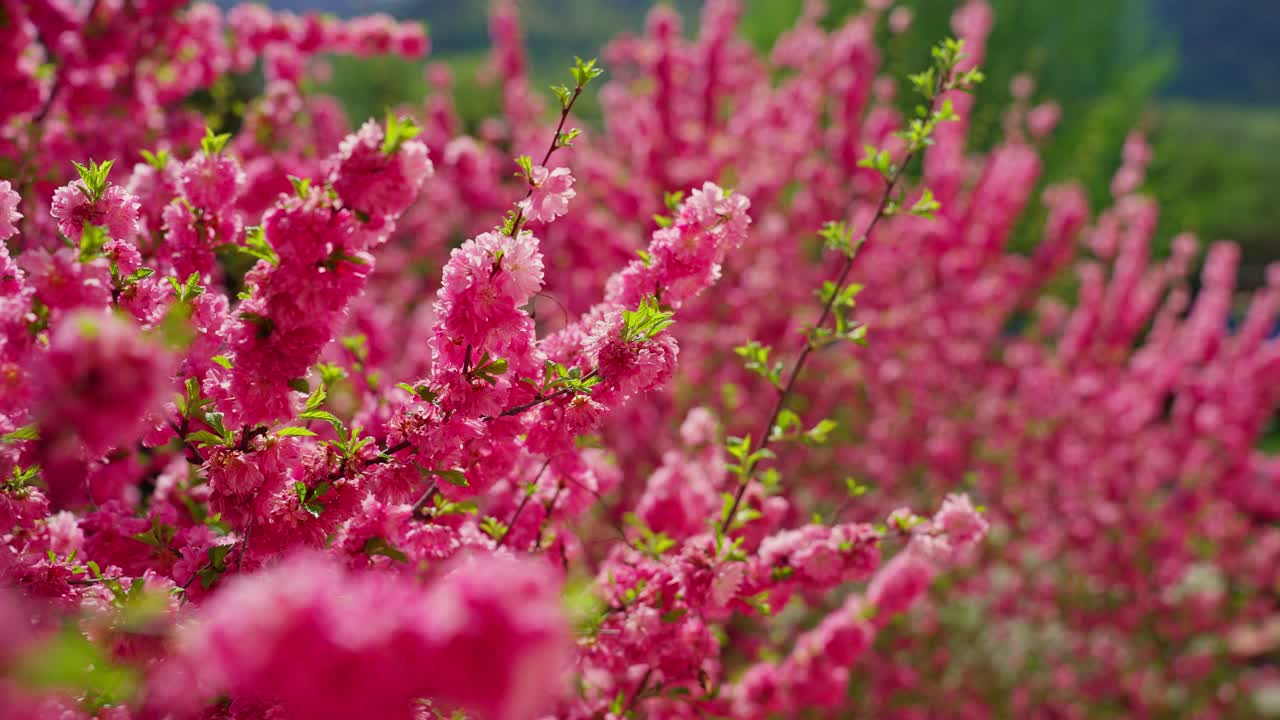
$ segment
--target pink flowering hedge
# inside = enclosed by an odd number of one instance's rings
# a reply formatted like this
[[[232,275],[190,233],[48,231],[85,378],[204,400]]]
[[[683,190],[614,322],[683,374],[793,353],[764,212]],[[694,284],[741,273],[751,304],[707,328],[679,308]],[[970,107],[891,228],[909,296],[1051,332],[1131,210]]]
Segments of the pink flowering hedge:
[[[693,38],[670,9],[655,8],[641,37],[620,37],[549,93],[531,89],[514,6],[498,2],[491,27],[504,112],[465,135],[449,98],[449,72],[431,67],[432,98],[350,129],[332,99],[308,91],[324,54],[426,54],[423,29],[378,16],[347,21],[165,0],[0,0],[0,610],[0,718],[393,720],[399,718],[1249,718],[1280,711],[1280,462],[1254,449],[1280,401],[1280,341],[1268,338],[1280,306],[1280,273],[1273,272],[1233,328],[1235,247],[1210,245],[1197,283],[1197,242],[1181,236],[1168,259],[1149,255],[1158,208],[1138,193],[1149,152],[1138,135],[1127,144],[1108,208],[1092,214],[1078,188],[1062,184],[1038,196],[1038,146],[1051,141],[1058,109],[1027,104],[1031,80],[1019,78],[1002,143],[984,155],[966,147],[966,128],[992,14],[983,0],[958,2],[954,32],[909,79],[883,76],[875,36],[882,22],[901,33],[911,14],[882,0],[831,32],[815,2],[764,58],[735,35],[738,1],[709,0]],[[258,67],[267,81],[228,133],[209,130],[194,98]],[[1033,255],[1005,248],[1012,230],[1040,204],[1048,217]],[[575,127],[573,108],[584,93],[599,93],[603,126]]]

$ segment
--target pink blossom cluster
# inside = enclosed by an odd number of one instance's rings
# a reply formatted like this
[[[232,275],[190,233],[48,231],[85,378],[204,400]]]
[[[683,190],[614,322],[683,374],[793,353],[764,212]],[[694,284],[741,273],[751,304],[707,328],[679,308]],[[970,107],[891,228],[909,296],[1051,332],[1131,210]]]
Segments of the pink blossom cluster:
[[[938,209],[883,215],[890,180],[866,161],[867,145],[907,160],[894,79],[883,76],[876,32],[909,25],[910,11],[883,1],[831,31],[814,1],[765,58],[736,35],[737,0],[710,0],[692,38],[670,8],[652,10],[643,36],[618,38],[605,52],[604,125],[563,142],[574,99],[562,98],[558,125],[530,86],[515,4],[496,3],[491,78],[502,85],[503,115],[467,136],[446,92],[355,129],[305,81],[319,52],[424,54],[422,29],[377,16],[349,21],[171,2],[0,2],[0,94],[0,223],[0,717],[25,718],[664,718],[865,715],[869,717],[1250,717],[1277,683],[1280,462],[1254,448],[1280,402],[1280,342],[1269,337],[1280,307],[1280,273],[1272,272],[1234,328],[1236,248],[1213,244],[1195,285],[1196,241],[1180,236],[1168,258],[1151,257],[1158,208],[1139,194],[1150,152],[1138,134],[1127,143],[1109,207],[1092,216],[1080,190],[1067,184],[1044,191],[1045,225],[1033,254],[1014,253],[1009,240],[1036,202],[1039,156],[1061,114],[1020,77],[1002,141],[986,154],[966,146],[970,95],[944,92],[959,119],[938,126],[918,180],[903,181],[900,208],[935,198]],[[233,133],[219,134],[185,98],[262,59],[267,82]],[[868,342],[810,346],[823,298],[844,288],[846,266]],[[964,0],[953,20],[972,70],[994,21],[984,0]],[[853,261],[822,247],[818,231],[828,220],[871,231]],[[772,369],[805,362],[793,385]],[[443,90],[454,80],[436,67],[428,78]],[[592,69],[579,63],[575,100]]]

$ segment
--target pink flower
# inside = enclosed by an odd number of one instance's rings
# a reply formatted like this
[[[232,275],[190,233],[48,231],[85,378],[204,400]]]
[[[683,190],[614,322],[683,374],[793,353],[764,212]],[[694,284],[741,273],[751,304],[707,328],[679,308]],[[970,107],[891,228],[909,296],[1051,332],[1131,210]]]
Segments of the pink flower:
[[[65,504],[80,496],[84,488],[84,468],[77,460],[83,451],[91,458],[132,439],[149,427],[148,416],[166,400],[173,366],[173,356],[144,338],[136,325],[115,315],[81,312],[66,316],[53,330],[47,353],[33,370],[37,401],[31,412],[41,430],[37,450],[53,500]]]
[[[86,223],[105,227],[110,238],[117,239],[131,239],[138,231],[139,211],[141,204],[137,197],[120,185],[109,185],[97,201],[90,201],[83,181],[76,180],[55,190],[51,213],[58,221],[58,229],[64,236],[79,241]]]
[[[1051,101],[1036,106],[1029,111],[1027,117],[1027,124],[1028,130],[1032,137],[1038,140],[1043,140],[1051,133],[1058,124],[1061,118],[1061,108],[1058,103]]]
[[[567,167],[560,167],[550,170],[541,165],[534,165],[529,180],[532,187],[529,196],[519,202],[518,206],[526,219],[548,223],[567,213],[569,201],[575,197],[577,193],[573,188],[574,178]]]
[[[234,159],[224,154],[206,154],[199,151],[179,168],[177,181],[179,190],[191,205],[206,212],[219,213],[232,206],[246,185],[245,173]]]
[[[422,142],[415,140],[402,141],[392,153],[384,152],[385,131],[383,126],[370,119],[356,133],[348,136],[343,140],[338,153],[331,161],[330,181],[345,205],[371,216],[386,216],[401,213],[412,203],[425,179],[434,172],[427,148]]]
[[[146,415],[166,398],[171,362],[169,355],[144,337],[137,326],[114,315],[90,313],[68,315],[53,331],[47,355],[36,369],[35,381],[39,387],[37,414],[42,425],[53,431],[72,429],[91,449],[102,450],[130,436],[145,423]]]
[[[233,581],[209,601],[182,637],[183,656],[211,688],[228,690],[240,697],[282,704],[291,717],[335,720],[362,717],[372,720],[400,720],[411,717],[412,704],[418,697],[451,704],[494,720],[530,720],[558,695],[570,647],[568,630],[559,607],[557,585],[545,565],[489,556],[463,561],[424,590],[410,575],[348,571],[321,556],[309,555],[288,560],[272,570]]]
[[[0,241],[6,240],[18,232],[16,223],[24,216],[16,210],[22,200],[17,192],[13,190],[10,182],[6,180],[0,180]]]
[[[933,565],[917,553],[908,550],[899,553],[877,573],[868,586],[866,596],[869,603],[876,608],[876,621],[881,624],[888,622],[893,616],[908,609],[926,592],[935,572]]]
[[[976,510],[967,495],[959,494],[951,494],[945,498],[941,507],[932,520],[934,527],[944,533],[957,550],[965,549],[974,545],[986,534],[989,524],[983,515]]]
[[[899,34],[904,32],[910,28],[913,18],[913,13],[910,8],[901,6],[894,9],[890,14],[888,22],[890,30],[895,34]]]

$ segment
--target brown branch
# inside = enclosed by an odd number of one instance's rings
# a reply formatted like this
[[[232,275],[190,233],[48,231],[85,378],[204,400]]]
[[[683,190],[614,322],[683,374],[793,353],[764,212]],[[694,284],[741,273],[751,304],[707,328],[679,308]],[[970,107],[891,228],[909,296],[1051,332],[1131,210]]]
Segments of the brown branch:
[[[514,528],[515,524],[525,508],[534,493],[524,490],[524,496],[510,519],[506,524],[506,529],[496,543],[495,549],[500,548],[505,544]],[[552,458],[547,458],[531,482],[536,484],[550,464]]]
[[[794,389],[802,370],[817,345],[809,339],[793,365],[760,436],[760,444],[754,451],[766,450],[772,437],[772,430]],[[919,153],[917,149],[906,154],[900,165],[895,168],[878,203],[877,209],[866,229],[858,237],[864,240],[868,239],[882,219],[906,168]],[[824,303],[820,316],[814,327],[815,331],[823,327],[832,315],[835,304],[848,280],[855,258],[854,253],[847,253],[835,284],[835,289]],[[720,522],[720,533],[726,533],[754,476],[754,466],[752,472],[742,479],[735,493],[731,506]],[[929,110],[935,110],[938,99],[942,97],[942,88],[949,77],[949,73],[940,73],[936,82],[934,97]]]

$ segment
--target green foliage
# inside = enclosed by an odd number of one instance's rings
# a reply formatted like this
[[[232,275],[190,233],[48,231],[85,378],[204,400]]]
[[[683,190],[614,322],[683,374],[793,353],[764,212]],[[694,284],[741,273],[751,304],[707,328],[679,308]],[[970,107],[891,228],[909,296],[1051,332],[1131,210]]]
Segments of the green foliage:
[[[538,389],[538,394],[544,396],[557,392],[565,392],[569,394],[591,394],[592,388],[603,380],[593,373],[584,374],[577,366],[568,368],[561,364],[548,360],[544,365],[543,375],[540,382],[532,378],[522,378],[521,381],[531,385]]]
[[[384,139],[381,149],[382,154],[394,155],[404,143],[418,136],[422,132],[411,118],[398,116],[388,110],[386,117],[384,131]]]
[[[770,442],[794,441],[810,446],[824,445],[828,442],[830,435],[838,426],[835,421],[827,418],[821,420],[811,428],[805,429],[802,420],[795,412],[788,409],[784,409],[779,412],[778,417],[770,433]]]
[[[12,676],[25,687],[41,690],[65,690],[84,697],[90,707],[114,704],[128,699],[138,685],[137,672],[125,666],[112,663],[99,647],[90,642],[73,624],[68,624],[33,649],[19,656],[12,670]]]
[[[668,551],[675,547],[676,541],[663,532],[654,532],[641,520],[634,513],[628,513],[623,517],[626,524],[636,529],[640,534],[639,540],[634,542],[635,547],[642,552],[656,560]]]
[[[1280,168],[1274,160],[1280,156],[1280,111],[1183,103],[1171,103],[1160,106],[1156,115],[1151,140],[1154,152],[1146,189],[1161,203],[1160,237],[1165,238],[1185,229],[1196,233],[1204,240],[1228,239],[1241,243],[1243,251],[1241,284],[1253,287],[1263,284],[1266,263],[1280,255],[1275,242],[1280,238],[1280,204],[1273,202],[1268,189],[1280,186]]]
[[[1042,0],[991,0],[995,21],[982,64],[988,78],[978,89],[971,123],[971,148],[989,150],[1003,137],[1003,113],[1012,101],[1010,87],[1013,76],[1026,71],[1036,80],[1036,100],[1054,100],[1063,106],[1063,123],[1043,152],[1045,183],[1073,178],[1084,183],[1096,207],[1107,198],[1110,178],[1118,164],[1125,136],[1137,123],[1150,98],[1172,73],[1174,52],[1169,44],[1155,33],[1148,0],[1078,0],[1068,11],[1059,3]],[[893,36],[883,26],[879,30],[880,45],[886,52],[884,75],[906,77],[937,38],[951,34],[950,19],[960,0],[904,0],[898,4],[911,9],[915,18],[909,31]],[[742,32],[759,48],[770,48],[781,30],[791,26],[800,11],[804,0],[747,0]],[[863,0],[829,0],[825,25],[832,27],[863,7]],[[1041,217],[1032,212],[1014,242],[1026,248],[1039,237]],[[902,92],[902,112],[911,114],[913,98]]]
[[[199,272],[193,272],[185,281],[181,281],[177,278],[171,276],[166,278],[174,290],[177,299],[179,303],[187,303],[204,293],[205,289],[201,283],[201,278]]]
[[[161,149],[153,153],[145,149],[140,152],[144,159],[150,166],[159,171],[163,171],[166,168],[170,158],[170,154],[168,150]]]
[[[203,588],[208,589],[227,571],[226,559],[233,546],[229,544],[211,546],[207,551],[207,563],[198,570],[197,575]]]
[[[91,260],[101,255],[104,246],[109,238],[104,227],[85,222],[79,244],[79,253],[78,260],[83,263]]]
[[[251,257],[268,261],[270,264],[278,266],[280,261],[279,257],[265,236],[265,232],[261,226],[252,226],[246,229],[244,245],[236,245],[235,249]]]
[[[622,312],[623,325],[621,331],[621,337],[624,342],[644,341],[651,339],[674,323],[673,317],[674,313],[666,310],[662,310],[656,298],[651,295],[642,301],[635,311],[626,310]]]
[[[485,516],[480,525],[480,530],[496,541],[501,540],[509,530],[508,526],[494,517],[490,516]]]
[[[782,380],[783,364],[780,360],[770,364],[768,360],[773,349],[769,346],[763,345],[757,341],[752,340],[744,345],[739,346],[734,349],[736,354],[744,360],[744,368],[766,379],[777,389],[782,390]]]
[[[441,468],[435,469],[427,469],[419,467],[424,475],[431,475],[436,477],[440,480],[448,483],[457,487],[469,487],[470,484],[462,470]]]
[[[221,153],[232,136],[230,133],[215,134],[212,128],[206,128],[206,135],[201,141],[201,147],[203,152],[208,156],[212,156]],[[151,158],[148,158],[149,163]]]
[[[300,507],[313,516],[318,518],[324,510],[324,505],[319,501],[331,490],[331,484],[323,480],[314,487],[309,487],[301,481],[295,481],[294,486],[295,494],[299,502]]]
[[[571,69],[572,75],[578,88],[584,88],[593,80],[603,74],[603,69],[596,66],[596,58],[586,61],[579,57],[575,57],[575,64]]]
[[[371,556],[385,556],[402,563],[408,563],[408,558],[404,552],[397,548],[382,537],[372,537],[365,541],[362,549],[365,554]]]
[[[84,187],[78,188],[92,203],[100,199],[108,185],[107,177],[115,161],[109,160],[103,163],[99,164],[90,159],[89,165],[85,166],[73,160],[73,164],[79,175]]]
[[[35,440],[39,438],[38,427],[34,424],[30,424],[18,428],[10,432],[0,436],[0,442],[7,442],[5,443]]]
[[[491,357],[486,351],[479,362],[467,374],[474,379],[478,379],[492,385],[496,384],[499,376],[507,372],[509,365],[507,359]]]
[[[757,465],[762,461],[776,457],[774,453],[766,448],[757,449],[753,450],[753,438],[749,435],[739,437],[730,437],[726,439],[726,450],[735,462],[726,466],[727,471],[738,477],[740,482],[748,482]]]

